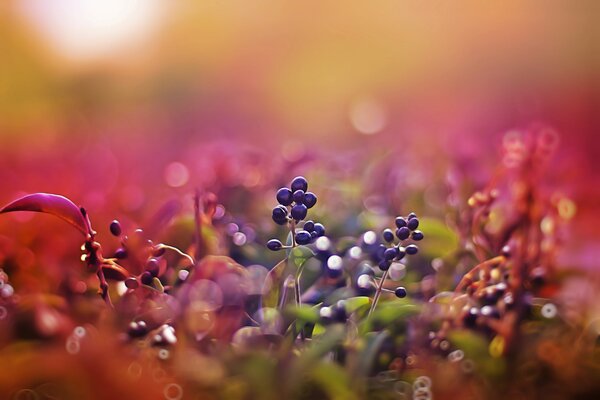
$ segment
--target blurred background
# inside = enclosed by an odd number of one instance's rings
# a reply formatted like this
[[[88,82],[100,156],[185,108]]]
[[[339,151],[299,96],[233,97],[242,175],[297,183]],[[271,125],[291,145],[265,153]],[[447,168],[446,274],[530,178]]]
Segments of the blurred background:
[[[355,176],[361,198],[383,191],[372,186],[369,171],[377,170],[398,198],[407,187],[442,194],[450,174],[457,171],[476,188],[483,186],[501,160],[502,137],[508,131],[543,127],[557,131],[561,141],[548,173],[548,181],[577,204],[576,225],[579,251],[568,262],[591,268],[599,255],[596,248],[598,213],[593,207],[600,193],[598,122],[598,4],[593,1],[561,2],[490,2],[468,1],[457,3],[410,1],[306,1],[302,2],[121,0],[22,0],[1,2],[0,9],[0,202],[4,203],[25,192],[42,191],[65,194],[88,207],[100,224],[124,215],[140,223],[171,196],[188,196],[195,187],[219,193],[241,187],[271,196],[277,184],[300,172],[316,178],[317,189],[341,183],[337,180]],[[31,218],[6,216],[0,222],[3,232],[16,221]],[[255,213],[268,213],[268,204],[256,207]],[[431,201],[430,210],[442,203]]]

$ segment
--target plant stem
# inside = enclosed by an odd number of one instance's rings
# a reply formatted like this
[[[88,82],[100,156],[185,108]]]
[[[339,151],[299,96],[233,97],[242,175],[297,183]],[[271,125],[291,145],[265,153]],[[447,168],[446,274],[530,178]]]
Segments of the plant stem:
[[[382,291],[384,283],[387,277],[389,269],[385,271],[381,278],[374,297],[373,300],[373,304],[372,302],[371,307],[367,316],[367,318],[369,318],[376,307]]]
[[[169,250],[176,252],[176,253],[185,258],[190,262],[191,266],[195,266],[195,261],[193,257],[184,252],[177,248],[176,247],[164,244],[161,244],[160,247]]]

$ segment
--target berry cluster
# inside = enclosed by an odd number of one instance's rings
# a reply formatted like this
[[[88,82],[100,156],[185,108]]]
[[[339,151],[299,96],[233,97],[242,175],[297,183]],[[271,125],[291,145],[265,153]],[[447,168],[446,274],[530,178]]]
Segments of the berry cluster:
[[[285,225],[291,218],[297,223],[302,220],[307,216],[308,209],[312,208],[317,203],[317,198],[315,194],[308,191],[308,182],[303,176],[297,176],[291,183],[290,188],[285,187],[278,189],[276,196],[279,205],[273,209],[272,217],[275,222],[280,225]]]
[[[406,217],[398,216],[395,220],[396,229],[395,236],[391,229],[385,229],[382,233],[383,240],[387,243],[389,247],[382,245],[384,249],[379,260],[378,266],[383,271],[387,271],[393,261],[400,261],[407,255],[413,255],[418,253],[418,247],[414,244],[403,246],[404,242],[410,238],[414,241],[421,241],[424,237],[423,233],[417,229],[419,225],[419,220],[415,213],[411,213]],[[396,237],[398,240],[397,244],[395,241]]]
[[[325,228],[322,224],[309,220],[304,222],[302,229],[298,230],[295,229],[296,224],[305,219],[308,213],[308,209],[312,208],[317,203],[317,196],[313,193],[308,191],[308,182],[304,177],[298,176],[292,180],[290,188],[285,187],[281,188],[277,191],[276,197],[279,204],[272,211],[272,220],[279,225],[290,224],[290,229],[293,233],[293,243],[301,245],[306,245],[314,242],[317,238],[325,235]],[[270,250],[275,251],[287,248],[279,239],[272,239],[268,241],[267,246]]]
[[[380,238],[374,231],[368,231],[362,236],[361,249],[378,267],[384,274],[380,279],[380,283],[378,286],[375,276],[375,271],[368,260],[358,265],[353,278],[355,290],[361,295],[370,295],[375,291],[381,291],[393,293],[399,298],[407,297],[407,289],[401,286],[391,290],[383,287],[381,281],[385,281],[392,264],[397,263],[403,270],[404,266],[399,262],[407,255],[417,254],[419,250],[415,243],[406,244],[407,240],[420,241],[425,237],[419,229],[419,220],[414,212],[405,217],[399,216],[395,218],[396,231],[389,229],[384,229]],[[391,273],[397,277],[399,268]]]
[[[10,285],[8,276],[1,267],[0,269],[0,298],[4,299],[8,299],[12,297],[14,293],[14,289],[12,285]]]

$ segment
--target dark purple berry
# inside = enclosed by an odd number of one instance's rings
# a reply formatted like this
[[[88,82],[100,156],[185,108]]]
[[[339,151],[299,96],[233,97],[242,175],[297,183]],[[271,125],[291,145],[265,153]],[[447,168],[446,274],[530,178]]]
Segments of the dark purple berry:
[[[405,250],[407,254],[412,255],[417,254],[419,249],[418,248],[416,245],[412,244],[406,246]]]
[[[155,257],[160,257],[165,254],[166,248],[159,245],[157,245],[154,250],[153,255]]]
[[[406,226],[407,224],[407,222],[405,218],[401,217],[397,217],[395,220],[395,225],[396,223],[397,228],[401,228]]]
[[[117,220],[113,220],[110,225],[110,231],[112,235],[116,236],[120,236],[122,232],[122,229],[119,221]]]
[[[292,192],[299,190],[306,192],[308,188],[308,183],[306,179],[302,176],[298,176],[292,180],[291,187]]]
[[[390,261],[397,257],[398,253],[398,250],[394,247],[390,248],[387,248],[384,252],[384,259],[388,261]]]
[[[292,218],[297,221],[303,220],[306,217],[307,213],[307,207],[303,204],[297,204],[292,207],[291,212]]]
[[[421,231],[417,230],[416,229],[413,233],[412,231],[411,237],[413,240],[418,241],[422,240],[424,237],[423,233]],[[416,219],[414,219],[410,221],[414,221]]]
[[[465,314],[463,318],[463,321],[466,326],[473,327],[476,325],[477,319],[479,315],[479,309],[475,307],[471,307]]]
[[[325,265],[328,276],[332,278],[337,278],[341,276],[343,272],[343,261],[341,257],[337,255],[332,255],[326,259]]]
[[[388,248],[383,244],[379,244],[374,251],[375,253],[376,260],[378,260],[383,259],[385,251]]]
[[[115,251],[114,258],[119,259],[123,259],[127,257],[127,251],[123,248],[119,248]]]
[[[396,236],[401,240],[406,240],[410,235],[410,229],[407,227],[401,227],[396,230]]]
[[[125,285],[128,289],[136,289],[138,286],[139,288],[139,283],[137,279],[134,277],[129,277],[124,281]]]
[[[394,234],[392,230],[390,229],[385,229],[382,234],[384,240],[389,243],[393,242],[394,238]]]
[[[383,271],[387,271],[390,267],[391,265],[391,261],[383,259],[378,264],[379,269]]]
[[[159,273],[159,263],[157,259],[153,258],[152,258],[147,261],[146,270],[146,271],[150,272],[153,277],[157,277]]]
[[[485,317],[497,319],[500,318],[500,314],[498,308],[490,305],[487,305],[482,307],[480,311],[481,315],[485,316]]]
[[[396,297],[401,298],[405,298],[407,294],[407,292],[405,288],[403,287],[397,287],[394,292],[396,296]]]
[[[305,230],[312,233],[313,232],[315,228],[315,223],[311,220],[309,220],[305,222],[303,227],[304,229]]]
[[[287,210],[284,206],[280,205],[274,208],[272,212],[272,217],[274,222],[280,225],[284,225],[287,221]]]
[[[292,191],[289,189],[285,187],[278,189],[276,196],[277,200],[281,205],[286,206],[290,205],[291,204],[293,199],[292,196]]]
[[[298,204],[303,203],[305,198],[305,192],[302,190],[295,190],[293,194],[293,201],[297,203]]]
[[[313,231],[311,233],[310,231],[311,239],[314,240],[319,237],[318,236],[317,232]]]
[[[276,251],[281,249],[283,245],[278,239],[272,239],[267,242],[267,247],[269,250]]]
[[[148,333],[148,329],[146,324],[143,320],[138,322],[132,321],[129,326],[128,333],[131,338],[137,338],[142,337]]]
[[[407,216],[408,221],[409,220],[410,220],[417,217],[416,213],[412,212]]]
[[[407,223],[407,227],[411,230],[415,230],[419,226],[419,222],[418,218],[414,217],[416,218],[409,219]]]
[[[142,273],[141,278],[141,282],[145,285],[151,285],[153,281],[153,277],[154,278],[150,272],[146,271]]]
[[[315,223],[314,226],[314,230],[317,234],[318,237],[324,236],[325,234],[325,227],[320,223]]]
[[[317,202],[317,197],[314,193],[310,192],[306,192],[304,198],[304,203],[309,209],[313,207]]]
[[[347,315],[344,302],[340,301],[331,307],[332,311],[332,319],[336,322],[338,322],[345,323],[347,319]]]
[[[310,243],[311,239],[311,234],[305,230],[301,230],[296,233],[295,238],[296,242],[301,245],[305,245]]]
[[[396,259],[399,260],[403,259],[405,257],[406,253],[405,247],[399,246],[397,248],[397,255]]]

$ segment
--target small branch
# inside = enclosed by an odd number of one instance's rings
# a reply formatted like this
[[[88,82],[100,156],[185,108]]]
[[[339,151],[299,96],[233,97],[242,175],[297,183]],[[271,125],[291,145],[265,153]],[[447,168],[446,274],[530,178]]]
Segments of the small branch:
[[[196,189],[194,199],[194,213],[195,225],[196,247],[196,256],[200,257],[202,249],[202,238],[200,212],[201,214],[200,205],[200,195],[198,189]],[[192,262],[192,265],[195,265],[195,262]]]
[[[185,258],[190,262],[191,266],[195,265],[195,260],[193,257],[177,248],[176,247],[164,244],[161,244],[157,247],[173,251]]]
[[[383,286],[388,274],[389,269],[385,271],[381,278],[374,297],[373,299],[373,303],[372,303],[368,313],[367,318],[370,318],[371,315],[375,309],[379,300],[381,293],[383,289]]]

